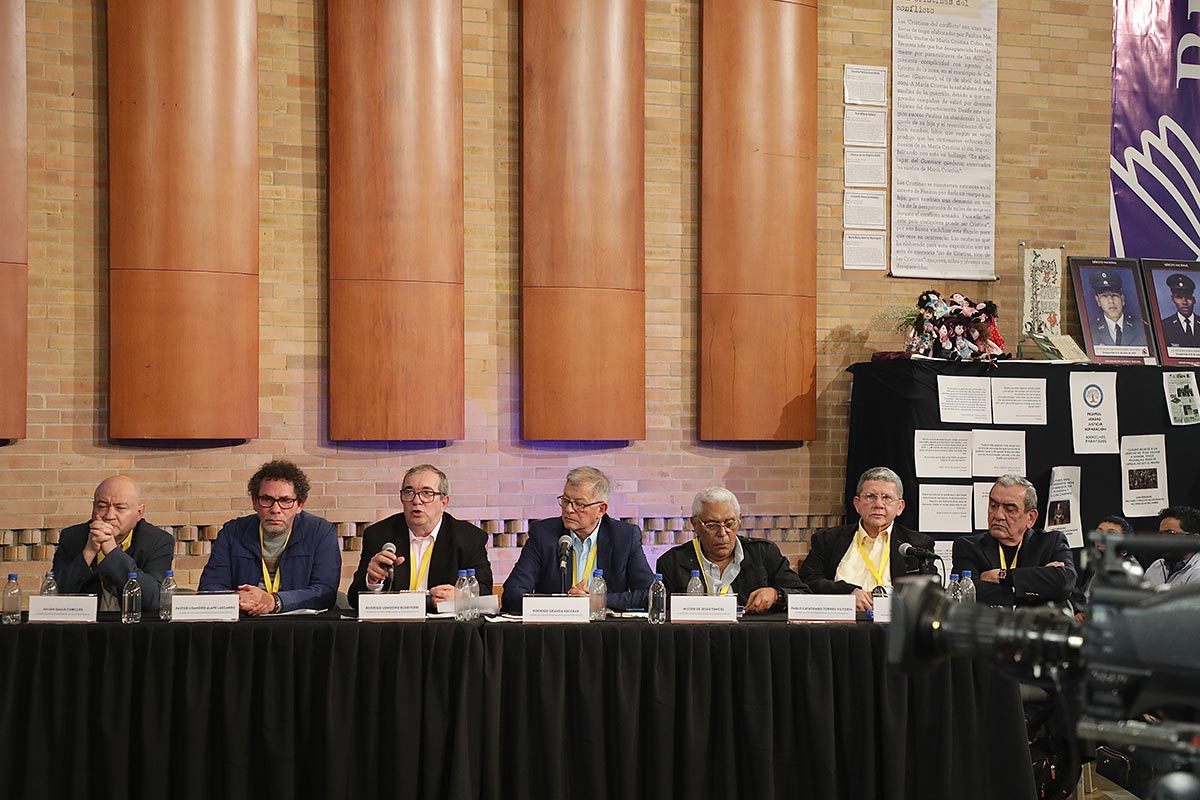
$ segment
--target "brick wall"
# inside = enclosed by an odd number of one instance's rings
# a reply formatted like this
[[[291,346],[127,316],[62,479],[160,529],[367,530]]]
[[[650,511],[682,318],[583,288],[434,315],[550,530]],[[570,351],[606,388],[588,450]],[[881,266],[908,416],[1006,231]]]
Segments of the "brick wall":
[[[803,446],[712,445],[695,441],[700,2],[647,0],[646,170],[647,440],[624,446],[552,446],[518,439],[518,0],[464,0],[466,251],[466,438],[438,448],[416,443],[347,445],[328,442],[326,427],[326,158],[324,4],[318,0],[259,0],[261,320],[260,439],[226,447],[115,446],[107,442],[107,279],[106,56],[103,5],[89,0],[27,0],[29,80],[30,346],[28,439],[0,448],[0,560],[23,575],[43,571],[58,529],[86,518],[94,484],[113,472],[127,472],[142,484],[150,520],[177,532],[184,584],[195,584],[214,525],[249,511],[244,482],[260,462],[279,455],[297,460],[314,481],[309,509],[342,524],[348,576],[356,562],[360,526],[399,510],[398,483],[406,467],[425,460],[441,465],[451,476],[453,513],[486,524],[498,573],[507,574],[528,519],[551,515],[567,468],[594,463],[614,478],[613,514],[645,525],[648,544],[680,541],[693,492],[718,482],[737,492],[756,532],[775,538],[791,557],[802,553],[808,530],[838,521],[845,460],[848,389],[845,367],[900,342],[886,316],[911,304],[926,283],[841,270],[841,76],[844,63],[890,64],[890,1],[824,2],[819,15],[818,439]],[[1107,254],[1108,133],[1110,122],[1111,6],[1101,3],[1000,0],[996,284],[938,286],[1000,303],[1002,331],[1012,338],[1017,298],[1017,241],[1068,245],[1068,254]]]

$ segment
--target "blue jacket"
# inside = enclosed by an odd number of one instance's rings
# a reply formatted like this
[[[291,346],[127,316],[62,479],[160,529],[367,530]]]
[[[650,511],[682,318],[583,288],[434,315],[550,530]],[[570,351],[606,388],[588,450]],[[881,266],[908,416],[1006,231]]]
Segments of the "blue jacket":
[[[323,518],[303,511],[294,518],[292,532],[279,562],[281,610],[307,609],[326,610],[334,606],[341,575],[341,552],[334,525]],[[219,532],[200,580],[199,591],[234,591],[242,584],[259,585],[263,577],[258,515],[250,515],[227,522]]]
[[[642,548],[641,531],[634,525],[616,520],[605,514],[599,524],[595,567],[603,569],[608,591],[607,604],[611,609],[645,608],[649,586],[654,577]],[[524,597],[527,593],[554,594],[562,592],[557,547],[559,537],[568,532],[560,517],[532,522],[526,542],[516,564],[504,585],[502,600],[504,612],[520,614]]]

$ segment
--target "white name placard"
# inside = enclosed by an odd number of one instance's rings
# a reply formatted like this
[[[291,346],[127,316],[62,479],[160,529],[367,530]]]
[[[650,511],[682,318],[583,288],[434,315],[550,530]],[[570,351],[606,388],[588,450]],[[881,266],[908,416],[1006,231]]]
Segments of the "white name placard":
[[[892,597],[877,597],[873,599],[873,621],[877,623],[885,623],[891,621],[892,601]]]
[[[97,621],[98,603],[98,596],[94,594],[86,595],[30,595],[29,600],[29,610],[28,621],[32,623],[93,623]]]
[[[788,622],[854,622],[856,618],[855,613],[855,599],[852,594],[847,595],[788,594]]]
[[[239,615],[239,598],[237,592],[207,592],[194,594],[176,594],[172,601],[172,622],[237,622]]]
[[[586,596],[573,597],[562,595],[527,595],[523,600],[522,622],[527,623],[589,623],[590,598]]]
[[[476,604],[478,610],[481,615],[497,615],[500,613],[499,608],[499,601],[497,595],[486,595],[477,599]],[[456,600],[439,601],[436,605],[438,613],[448,613],[452,614],[456,612]]]
[[[669,614],[670,622],[707,623],[737,623],[737,596],[731,593],[724,595],[697,595],[675,594],[670,597]]]
[[[366,621],[425,620],[426,614],[427,591],[419,590],[407,590],[388,593],[377,593],[363,592],[358,595],[358,620]]]

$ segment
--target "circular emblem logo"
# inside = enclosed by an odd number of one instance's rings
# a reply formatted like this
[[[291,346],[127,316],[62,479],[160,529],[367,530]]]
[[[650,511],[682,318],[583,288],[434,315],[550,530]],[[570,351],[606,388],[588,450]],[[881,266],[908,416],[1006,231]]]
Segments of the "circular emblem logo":
[[[1083,389],[1083,398],[1086,405],[1091,408],[1096,408],[1103,402],[1103,391],[1097,384],[1090,384]]]

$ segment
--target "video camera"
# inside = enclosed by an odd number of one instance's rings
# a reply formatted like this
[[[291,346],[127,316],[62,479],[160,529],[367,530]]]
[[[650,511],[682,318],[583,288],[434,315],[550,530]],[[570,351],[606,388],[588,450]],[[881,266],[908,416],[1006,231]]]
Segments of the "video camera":
[[[1149,798],[1200,798],[1200,725],[1196,724],[1200,707],[1200,584],[1155,590],[1141,586],[1141,569],[1129,556],[1162,556],[1200,551],[1200,537],[1184,534],[1116,534],[1092,532],[1087,556],[1097,575],[1082,600],[1088,610],[1084,623],[1053,607],[1010,609],[948,601],[935,577],[899,578],[888,637],[888,661],[903,670],[915,671],[949,655],[986,660],[1013,677],[1056,691],[1080,741],[1115,745],[1127,750],[1161,774]],[[1077,754],[1070,773],[1079,769]]]

